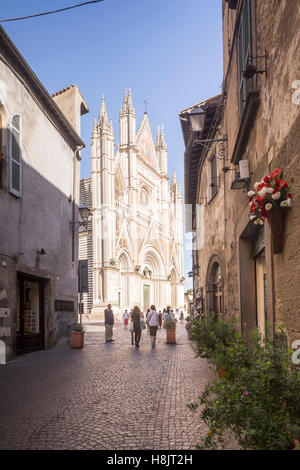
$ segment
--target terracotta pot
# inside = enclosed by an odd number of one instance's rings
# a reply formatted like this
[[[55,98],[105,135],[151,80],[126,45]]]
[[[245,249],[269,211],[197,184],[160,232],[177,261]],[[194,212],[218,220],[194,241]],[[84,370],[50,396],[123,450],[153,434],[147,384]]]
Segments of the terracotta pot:
[[[167,335],[167,343],[176,343],[176,329],[166,329]]]
[[[222,378],[226,373],[226,371],[219,366],[217,366],[217,370],[219,378]]]
[[[71,343],[70,343],[72,348],[83,348],[84,344],[84,332],[77,332],[73,331],[71,334]]]
[[[273,207],[270,212],[268,219],[267,219],[269,224],[272,236],[272,248],[273,254],[278,254],[282,252],[284,244],[284,238],[283,215],[283,208],[277,208]]]

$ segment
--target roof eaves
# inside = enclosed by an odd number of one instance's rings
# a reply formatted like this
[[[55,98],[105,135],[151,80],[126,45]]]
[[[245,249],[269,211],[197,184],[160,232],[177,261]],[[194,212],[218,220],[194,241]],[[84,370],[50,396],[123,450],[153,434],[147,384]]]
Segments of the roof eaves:
[[[6,33],[2,26],[0,26],[0,42],[3,42],[5,52],[11,55],[22,72],[22,78],[27,84],[35,95],[37,99],[41,102],[44,109],[56,119],[56,126],[69,143],[72,148],[79,146],[85,147],[85,144],[59,108],[52,97],[34,73],[22,55]]]

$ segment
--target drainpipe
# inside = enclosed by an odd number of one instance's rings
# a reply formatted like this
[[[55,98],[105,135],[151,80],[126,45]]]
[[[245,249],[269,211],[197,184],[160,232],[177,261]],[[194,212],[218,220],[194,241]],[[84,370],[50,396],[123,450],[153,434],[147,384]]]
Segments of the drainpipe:
[[[77,161],[81,160],[79,153],[83,148],[84,147],[82,144],[81,146],[77,146],[77,147],[74,153],[73,168],[73,184],[72,205],[72,265],[74,265],[75,261],[75,225],[76,219],[75,221],[76,196],[77,173]]]

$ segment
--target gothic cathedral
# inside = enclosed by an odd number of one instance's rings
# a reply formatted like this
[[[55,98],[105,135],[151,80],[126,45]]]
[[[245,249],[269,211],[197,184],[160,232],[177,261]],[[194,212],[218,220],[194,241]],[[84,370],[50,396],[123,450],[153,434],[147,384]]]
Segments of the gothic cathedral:
[[[83,296],[84,311],[89,310],[101,318],[105,307],[110,302],[116,313],[137,305],[144,311],[153,303],[159,310],[169,305],[174,309],[184,307],[183,244],[182,195],[174,170],[170,185],[168,175],[168,156],[163,127],[158,130],[155,145],[152,136],[148,115],[146,111],[137,131],[136,128],[136,116],[130,89],[127,96],[126,89],[120,115],[120,144],[115,148],[114,132],[112,122],[108,120],[104,97],[102,97],[99,119],[95,120],[92,138],[92,177],[81,180],[80,191],[80,204],[90,207],[93,215],[92,220],[87,227],[81,227],[79,235],[79,259],[88,259],[89,292]]]

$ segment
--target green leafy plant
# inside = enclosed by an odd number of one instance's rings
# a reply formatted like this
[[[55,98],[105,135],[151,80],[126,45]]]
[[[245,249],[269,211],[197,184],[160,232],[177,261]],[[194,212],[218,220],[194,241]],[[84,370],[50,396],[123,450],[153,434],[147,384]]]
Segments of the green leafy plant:
[[[170,320],[166,320],[163,325],[163,328],[168,329],[175,329],[177,326],[177,321],[176,319],[172,319]]]
[[[190,338],[195,344],[197,353],[200,357],[211,358],[218,348],[226,347],[233,341],[237,333],[236,328],[236,319],[231,319],[227,322],[217,316],[213,311],[204,316],[202,320],[193,319],[191,323]]]
[[[80,332],[84,333],[85,329],[84,326],[79,323],[80,324],[75,324],[72,329],[72,331],[76,332]]]
[[[264,340],[256,329],[249,345],[243,337],[237,335],[229,347],[222,349],[224,356],[222,363],[227,373],[219,380],[207,385],[205,389],[201,394],[198,401],[189,405],[190,409],[195,410],[201,406],[201,418],[209,428],[209,431],[198,447],[202,449],[213,448],[224,446],[226,434],[231,431],[242,449],[269,450],[277,450],[293,448],[293,440],[299,440],[300,432],[300,372],[291,360],[292,351],[285,347],[285,334],[282,330],[275,343],[265,338]],[[218,353],[214,357],[215,362],[219,362]]]

